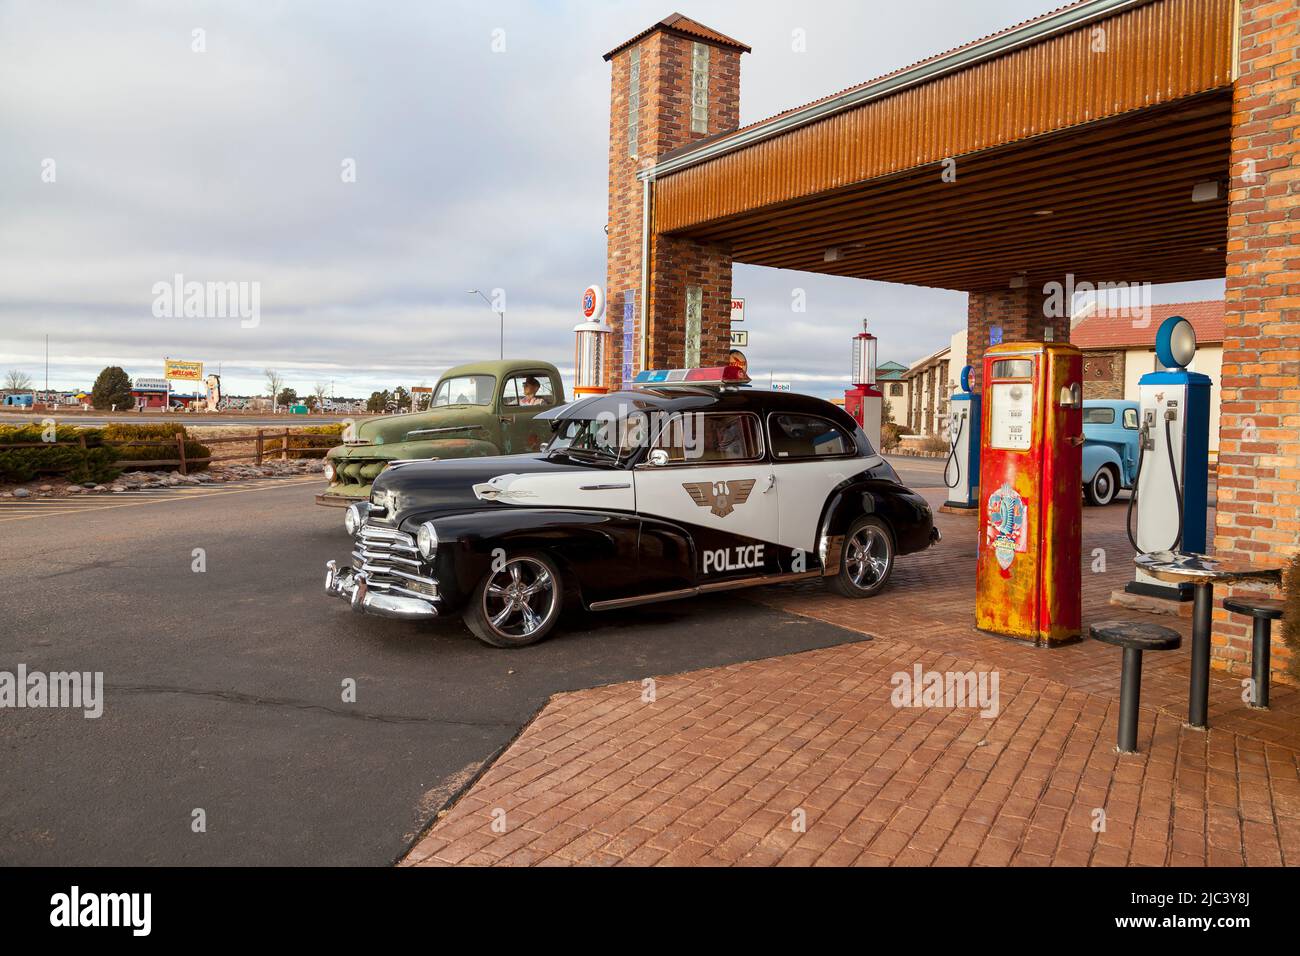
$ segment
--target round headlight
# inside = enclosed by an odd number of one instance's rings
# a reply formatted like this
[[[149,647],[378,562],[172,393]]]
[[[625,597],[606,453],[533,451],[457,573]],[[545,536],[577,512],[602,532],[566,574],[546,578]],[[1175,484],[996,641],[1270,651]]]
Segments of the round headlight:
[[[349,535],[356,536],[364,523],[364,513],[359,503],[353,503],[347,507],[345,514],[345,528]]]
[[[327,481],[333,482],[335,477],[335,465],[327,459],[324,464],[323,471],[325,477]]]
[[[430,560],[436,552],[438,545],[438,537],[434,525],[430,522],[425,522],[419,526],[416,539],[417,548],[422,557]]]

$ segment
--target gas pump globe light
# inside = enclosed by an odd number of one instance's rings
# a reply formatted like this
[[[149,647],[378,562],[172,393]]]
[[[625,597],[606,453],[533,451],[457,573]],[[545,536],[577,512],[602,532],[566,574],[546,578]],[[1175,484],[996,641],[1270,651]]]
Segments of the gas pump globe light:
[[[845,410],[861,425],[874,449],[880,449],[881,426],[883,409],[883,394],[876,383],[877,361],[877,338],[866,330],[868,320],[863,319],[863,331],[854,336],[851,375],[854,387],[845,391]]]
[[[1192,362],[1197,349],[1195,330],[1191,323],[1183,317],[1177,317],[1177,321],[1167,321],[1158,332],[1156,344],[1157,356],[1164,368],[1171,369],[1184,369]]]
[[[876,385],[877,357],[877,338],[866,330],[867,320],[863,319],[863,331],[854,338],[854,349],[852,359],[852,378],[853,384],[859,387]]]
[[[605,341],[611,330],[600,321],[604,308],[603,292],[599,286],[593,284],[584,291],[582,308],[585,321],[575,326],[575,365],[574,394],[580,396],[585,395],[604,394],[608,391],[604,383]]]

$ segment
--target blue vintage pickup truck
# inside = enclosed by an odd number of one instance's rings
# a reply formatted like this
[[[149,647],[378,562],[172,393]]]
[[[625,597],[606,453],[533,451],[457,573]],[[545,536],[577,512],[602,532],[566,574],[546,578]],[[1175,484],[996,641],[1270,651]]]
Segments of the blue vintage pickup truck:
[[[1083,481],[1086,500],[1093,505],[1109,505],[1120,489],[1131,489],[1136,478],[1138,455],[1139,423],[1139,406],[1137,402],[1118,400],[1085,400],[1083,412]]]

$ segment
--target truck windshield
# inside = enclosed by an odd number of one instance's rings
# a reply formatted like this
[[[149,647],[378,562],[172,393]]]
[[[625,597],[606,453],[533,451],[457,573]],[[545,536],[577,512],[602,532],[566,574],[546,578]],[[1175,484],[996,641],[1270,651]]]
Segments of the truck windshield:
[[[491,405],[495,385],[495,377],[490,375],[468,375],[444,379],[438,385],[431,403],[433,407],[453,405]]]

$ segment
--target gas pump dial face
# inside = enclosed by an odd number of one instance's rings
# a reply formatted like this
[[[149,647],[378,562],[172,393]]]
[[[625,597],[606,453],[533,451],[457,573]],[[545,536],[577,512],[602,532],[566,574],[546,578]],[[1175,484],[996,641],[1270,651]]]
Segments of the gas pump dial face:
[[[1186,368],[1192,361],[1197,349],[1196,337],[1194,327],[1186,318],[1179,316],[1170,316],[1162,325],[1157,333],[1156,350],[1158,359],[1165,368],[1173,369]]]
[[[990,445],[994,448],[1013,450],[1025,450],[1030,448],[1032,437],[1032,393],[1028,383],[993,383],[991,390],[991,419]]]

